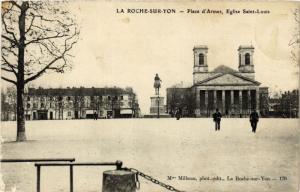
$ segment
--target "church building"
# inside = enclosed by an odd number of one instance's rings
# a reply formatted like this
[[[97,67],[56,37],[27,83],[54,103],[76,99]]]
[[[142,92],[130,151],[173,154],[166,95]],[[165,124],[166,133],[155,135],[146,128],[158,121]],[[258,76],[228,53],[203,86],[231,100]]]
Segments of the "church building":
[[[239,116],[246,116],[250,114],[253,109],[257,110],[258,112],[263,111],[262,106],[264,106],[262,102],[267,102],[268,94],[268,87],[260,87],[261,83],[255,80],[255,64],[253,59],[254,53],[254,46],[239,46],[238,50],[238,55],[239,61],[238,66],[238,70],[235,70],[229,67],[222,65],[217,67],[213,70],[209,72],[209,64],[207,55],[209,47],[201,45],[202,46],[195,46],[193,50],[194,55],[193,76],[193,85],[185,90],[192,93],[194,101],[191,101],[194,107],[193,111],[195,116],[210,116],[218,108],[221,113],[225,116],[230,116],[234,117]],[[171,103],[172,97],[168,97],[175,88],[170,88],[167,92],[167,104]],[[167,108],[171,110],[171,108],[167,106]],[[189,108],[187,111],[191,111]]]

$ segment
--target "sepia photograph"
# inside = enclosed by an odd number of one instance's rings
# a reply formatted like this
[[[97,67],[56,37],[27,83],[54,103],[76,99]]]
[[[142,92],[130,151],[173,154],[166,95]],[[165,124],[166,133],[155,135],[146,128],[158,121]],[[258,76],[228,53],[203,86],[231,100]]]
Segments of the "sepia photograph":
[[[16,1],[1,1],[1,125],[0,192],[159,192],[175,191],[180,192],[200,192],[204,191],[219,192],[299,192],[299,77],[300,55],[300,3],[296,1],[194,1],[110,0]]]

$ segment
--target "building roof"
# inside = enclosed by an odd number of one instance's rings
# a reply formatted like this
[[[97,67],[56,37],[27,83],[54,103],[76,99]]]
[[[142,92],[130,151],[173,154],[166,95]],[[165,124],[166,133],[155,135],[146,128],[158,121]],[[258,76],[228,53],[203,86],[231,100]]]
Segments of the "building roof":
[[[220,73],[237,73],[239,72],[229,67],[224,65],[221,65],[217,67],[211,72]]]
[[[169,88],[190,88],[192,85],[192,83],[180,81],[182,82],[175,84]]]
[[[40,95],[59,96],[72,96],[79,95],[86,96],[105,95],[110,95],[129,94],[134,94],[133,90],[131,88],[125,89],[116,87],[104,88],[93,88],[95,87],[89,88],[83,88],[85,87],[76,88],[72,87],[74,88],[46,88],[48,89],[41,88],[35,89],[37,88],[29,88],[28,91],[28,95],[33,95],[37,96]]]
[[[240,45],[238,49],[238,50],[243,49],[253,49],[255,48],[251,45]]]
[[[222,65],[221,65],[217,67],[210,73],[216,73],[213,76],[196,83],[195,85],[199,85],[204,84],[208,82],[216,79],[226,75],[229,74],[233,76],[233,78],[237,78],[249,83],[249,84],[260,85],[261,83],[250,78],[244,76],[240,74],[241,73],[229,67]],[[223,82],[225,83],[224,85],[227,83]]]
[[[194,46],[194,49],[207,49],[209,48],[205,45],[198,45]]]

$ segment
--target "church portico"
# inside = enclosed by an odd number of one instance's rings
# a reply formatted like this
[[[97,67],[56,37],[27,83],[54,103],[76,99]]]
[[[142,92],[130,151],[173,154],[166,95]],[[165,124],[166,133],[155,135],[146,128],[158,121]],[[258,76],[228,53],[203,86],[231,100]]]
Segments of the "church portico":
[[[216,87],[210,86],[199,86],[195,87],[196,91],[196,108],[198,108],[196,116],[210,116],[214,112],[217,107],[223,115],[232,116],[248,115],[254,109],[259,110],[259,92],[258,87],[248,86],[214,86]]]

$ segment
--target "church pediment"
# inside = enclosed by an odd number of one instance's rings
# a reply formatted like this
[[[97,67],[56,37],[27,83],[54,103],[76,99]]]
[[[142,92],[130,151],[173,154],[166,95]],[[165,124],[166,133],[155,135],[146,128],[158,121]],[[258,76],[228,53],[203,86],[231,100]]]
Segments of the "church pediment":
[[[260,85],[260,83],[256,81],[246,77],[244,77],[241,75],[228,73],[226,74],[222,74],[215,76],[211,78],[206,79],[196,84],[201,85],[212,85],[210,86],[217,85]]]

